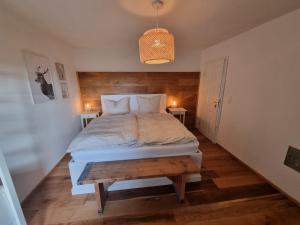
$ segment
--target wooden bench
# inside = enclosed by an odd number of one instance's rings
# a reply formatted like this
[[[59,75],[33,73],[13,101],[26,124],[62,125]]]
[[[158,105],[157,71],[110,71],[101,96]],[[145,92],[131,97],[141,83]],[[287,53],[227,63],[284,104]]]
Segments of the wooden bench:
[[[200,172],[200,165],[192,156],[186,155],[181,156],[177,156],[154,158],[127,160],[104,162],[100,162],[88,163],[78,180],[78,185],[87,184],[94,184],[97,204],[99,213],[103,213],[106,196],[105,184],[110,184],[116,181],[162,177],[167,177],[173,181],[174,187],[180,202],[184,201],[186,179],[186,175]]]

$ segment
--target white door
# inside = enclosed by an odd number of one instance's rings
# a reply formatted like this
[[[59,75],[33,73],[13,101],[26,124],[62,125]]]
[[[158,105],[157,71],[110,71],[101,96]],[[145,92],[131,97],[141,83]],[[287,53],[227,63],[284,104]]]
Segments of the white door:
[[[203,74],[201,74],[200,88],[199,103],[199,113],[200,117],[199,124],[200,131],[213,142],[216,143],[217,141],[217,134],[221,116],[222,102],[225,86],[228,58],[223,58],[215,60],[206,63]]]

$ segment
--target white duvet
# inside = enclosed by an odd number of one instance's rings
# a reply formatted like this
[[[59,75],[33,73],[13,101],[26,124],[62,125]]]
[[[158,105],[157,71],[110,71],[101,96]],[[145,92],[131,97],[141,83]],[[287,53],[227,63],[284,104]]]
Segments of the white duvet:
[[[137,114],[138,130],[138,145],[155,145],[178,144],[184,144],[192,142],[197,141],[196,137],[192,133],[186,129],[180,121],[170,114],[164,113],[146,113],[144,114]]]
[[[102,149],[113,148],[119,146],[139,146],[163,145],[172,144],[183,144],[197,141],[196,137],[189,131],[175,118],[172,115],[164,113],[147,113],[143,114],[136,114],[116,115],[112,116],[106,115],[95,119],[84,129],[83,129],[71,143],[67,152],[80,151],[87,149]]]
[[[126,146],[136,145],[138,136],[136,116],[133,114],[124,114],[126,115],[102,116],[95,119],[84,129],[83,129],[71,143],[68,149],[68,152],[94,148],[109,148],[114,147],[119,145]]]

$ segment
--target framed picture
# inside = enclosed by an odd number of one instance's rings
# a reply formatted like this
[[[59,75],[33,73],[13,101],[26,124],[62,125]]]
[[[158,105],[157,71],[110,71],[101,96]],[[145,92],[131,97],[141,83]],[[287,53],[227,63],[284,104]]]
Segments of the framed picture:
[[[50,66],[48,58],[44,56],[27,51],[23,51],[23,56],[25,61],[29,83],[32,95],[33,103],[36,104],[44,103],[55,99],[54,87],[52,77],[50,70]]]
[[[61,85],[62,97],[65,98],[69,98],[69,95],[68,86],[66,82],[61,82],[60,85]]]
[[[64,65],[60,63],[55,63],[56,71],[57,71],[57,75],[59,79],[59,80],[64,81],[66,81],[66,77],[64,67]]]

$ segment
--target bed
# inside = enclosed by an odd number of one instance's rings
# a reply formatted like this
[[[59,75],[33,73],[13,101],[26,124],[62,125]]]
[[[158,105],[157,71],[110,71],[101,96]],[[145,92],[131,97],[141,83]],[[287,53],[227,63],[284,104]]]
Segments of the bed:
[[[69,169],[72,182],[72,195],[80,194],[94,193],[94,185],[77,185],[77,180],[88,162],[98,162],[135,159],[160,157],[164,156],[187,155],[191,155],[197,159],[201,165],[202,155],[198,148],[199,143],[195,137],[176,119],[165,111],[166,107],[166,94],[146,94],[144,95],[101,95],[102,111],[107,112],[106,105],[102,104],[107,100],[112,101],[119,101],[128,97],[129,113],[118,115],[111,115],[104,113],[98,118],[93,120],[72,142],[67,150],[71,155],[71,159],[69,163]],[[171,184],[172,182],[165,176],[160,178],[155,178],[115,182],[109,187],[109,191]],[[152,99],[150,98],[159,97],[159,112],[153,113],[141,113],[138,102],[139,97]],[[188,181],[201,181],[201,174],[194,174],[189,177]]]

